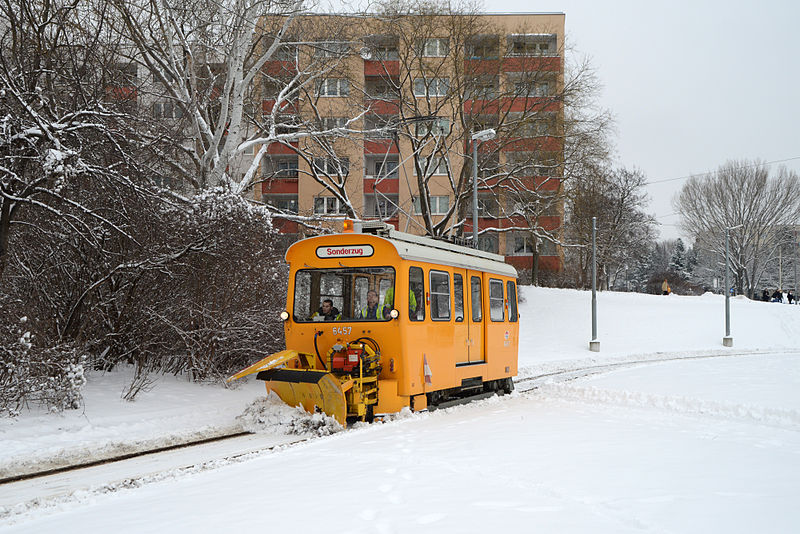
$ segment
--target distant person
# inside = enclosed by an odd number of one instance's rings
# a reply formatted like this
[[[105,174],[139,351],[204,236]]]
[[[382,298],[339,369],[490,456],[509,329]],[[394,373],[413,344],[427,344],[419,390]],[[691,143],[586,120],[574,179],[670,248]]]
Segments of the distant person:
[[[772,297],[772,302],[781,303],[783,302],[783,297],[782,292],[779,290],[781,289],[777,289],[773,292]]]
[[[671,289],[668,283],[666,277],[663,281],[662,286],[662,295],[668,295],[671,293]]]
[[[770,296],[768,291],[766,288],[762,291],[761,300],[765,302],[769,302],[770,298]]]
[[[318,311],[313,314],[311,318],[315,321],[332,321],[340,319],[341,317],[339,310],[333,305],[333,301],[330,299],[324,299]]]
[[[789,304],[793,304],[793,302],[795,299],[795,297],[791,289],[787,291],[787,301]]]

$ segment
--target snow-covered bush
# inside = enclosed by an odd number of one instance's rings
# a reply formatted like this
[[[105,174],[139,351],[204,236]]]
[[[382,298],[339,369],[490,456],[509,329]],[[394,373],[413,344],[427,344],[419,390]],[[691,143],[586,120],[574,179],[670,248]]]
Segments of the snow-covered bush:
[[[34,404],[39,405],[51,410],[60,410],[81,407],[81,391],[86,382],[82,363],[83,359],[72,344],[62,344],[50,347],[39,347],[36,339],[27,328],[27,318],[23,317],[15,323],[8,321],[0,321],[0,414],[13,416],[17,415],[23,406]]]

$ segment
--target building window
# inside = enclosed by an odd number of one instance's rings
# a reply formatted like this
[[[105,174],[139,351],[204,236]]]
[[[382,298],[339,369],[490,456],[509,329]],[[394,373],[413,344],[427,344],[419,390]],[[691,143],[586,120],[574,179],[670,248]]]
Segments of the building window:
[[[491,193],[478,193],[478,215],[485,218],[489,217],[494,218],[499,216],[500,206],[497,197]],[[470,198],[468,213],[472,214],[472,202]]]
[[[444,196],[429,196],[431,215],[442,215],[446,214],[449,208],[449,196],[444,195]],[[413,197],[414,213],[416,215],[422,215],[421,200],[419,196]]]
[[[554,34],[514,34],[509,37],[509,55],[520,56],[549,55],[557,55],[556,45],[558,37]]]
[[[322,120],[322,128],[325,130],[331,130],[339,128],[346,128],[347,119],[344,117],[323,117]]]
[[[349,158],[315,158],[313,161],[313,167],[318,172],[330,176],[345,176],[349,174]]]
[[[394,100],[398,99],[400,95],[399,90],[391,81],[383,79],[376,80],[374,79],[368,79],[365,83],[365,92],[368,98],[384,100]]]
[[[447,38],[430,38],[421,40],[418,44],[418,55],[425,57],[443,57],[447,56],[449,49],[449,43]]]
[[[161,102],[154,102],[152,109],[154,118],[158,118],[177,119],[183,117],[183,111],[180,106],[170,101],[165,101]]]
[[[320,96],[348,96],[350,87],[349,84],[349,80],[345,78],[329,78],[320,80],[317,83],[317,94]]]
[[[428,79],[422,78],[414,78],[414,95],[418,97],[431,96],[445,96],[449,90],[449,78],[432,78]]]
[[[341,57],[347,54],[350,46],[348,42],[344,41],[320,41],[314,44],[315,48],[314,55],[317,57]]]
[[[497,254],[499,250],[498,238],[496,235],[488,234],[479,235],[478,242],[478,249],[483,251]]]
[[[533,244],[530,235],[516,233],[508,234],[506,243],[507,255],[528,255],[533,253]]]
[[[365,215],[369,217],[387,218],[391,218],[395,216],[399,209],[398,204],[399,202],[398,195],[373,194],[369,194],[366,197]]]
[[[399,159],[396,157],[387,157],[381,156],[377,158],[368,158],[365,162],[365,174],[368,177],[383,178],[398,178],[398,173]]]
[[[371,115],[366,115],[364,118],[364,123],[365,137],[370,138],[379,138],[384,139],[392,137],[389,125],[394,117],[389,116]]]
[[[294,62],[297,60],[298,48],[296,45],[286,44],[281,44],[275,51],[273,55],[270,59],[277,61],[289,61]]]
[[[338,198],[333,197],[314,197],[314,213],[320,215],[336,215],[344,213],[344,212]]]
[[[450,132],[450,120],[446,118],[437,118],[433,120],[417,122],[415,128],[415,133],[417,137],[423,137],[429,134],[435,136],[447,136]]]
[[[262,198],[262,202],[278,211],[285,213],[298,214],[298,199],[297,195],[264,195]]]
[[[440,156],[429,156],[427,157],[420,157],[419,163],[422,168],[423,176],[442,175],[447,175],[448,171],[447,158]]]
[[[499,55],[500,41],[498,35],[481,35],[471,37],[467,42],[467,58],[484,60],[491,59],[498,59]]]
[[[276,178],[281,179],[294,178],[298,178],[298,159],[296,156],[292,157],[269,157],[264,160],[263,169],[263,177],[268,178]]]
[[[397,60],[399,59],[399,55],[398,50],[396,46],[377,46],[371,50],[372,55],[371,59],[376,61]]]
[[[543,239],[539,247],[539,256],[558,256],[557,250],[555,242],[548,239]]]
[[[495,77],[480,77],[476,78],[473,78],[467,81],[467,85],[466,98],[471,99],[479,99],[486,100],[496,98],[499,90],[499,80]]]

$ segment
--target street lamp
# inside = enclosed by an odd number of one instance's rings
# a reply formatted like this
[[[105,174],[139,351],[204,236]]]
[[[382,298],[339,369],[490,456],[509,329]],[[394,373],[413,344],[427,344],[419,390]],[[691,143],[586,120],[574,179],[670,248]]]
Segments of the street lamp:
[[[723,345],[727,347],[733,347],[733,339],[730,334],[730,306],[729,301],[730,297],[729,276],[729,234],[730,230],[741,228],[743,224],[725,228],[725,267],[724,280],[725,302],[725,336],[723,339]]]
[[[478,189],[477,182],[478,173],[477,152],[477,148],[478,142],[483,142],[496,138],[496,131],[490,128],[475,133],[471,136],[473,151],[473,237],[473,248],[478,248],[478,197],[477,193]]]

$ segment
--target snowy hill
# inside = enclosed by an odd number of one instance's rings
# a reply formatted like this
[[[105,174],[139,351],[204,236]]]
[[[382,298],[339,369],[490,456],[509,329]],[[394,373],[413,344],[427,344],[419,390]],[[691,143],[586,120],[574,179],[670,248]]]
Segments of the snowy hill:
[[[714,532],[792,532],[800,528],[800,514],[792,504],[800,473],[800,306],[731,299],[733,348],[724,348],[724,299],[720,296],[682,297],[603,292],[598,294],[600,353],[588,351],[591,328],[590,292],[522,287],[520,377],[602,363],[654,360],[649,366],[637,366],[569,382],[550,384],[531,392],[364,427],[227,467],[223,464],[195,477],[178,475],[125,493],[126,498],[102,499],[98,508],[84,506],[86,497],[72,497],[56,509],[20,506],[4,515],[12,532],[77,532],[93,521],[99,531],[219,532],[229,530],[255,531],[262,523],[249,507],[266,502],[284,503],[264,509],[273,528],[327,529],[334,532],[481,532],[501,526],[521,528],[536,523],[544,532],[626,532],[631,531]],[[84,409],[57,414],[25,413],[17,419],[0,419],[0,471],[4,476],[224,432],[238,425],[237,416],[263,394],[263,384],[253,379],[235,390],[165,378],[130,404],[119,397],[130,370],[88,376]],[[318,514],[303,516],[303,487],[316,487]],[[326,496],[332,491],[355,506],[349,516]],[[275,433],[291,414],[270,406]],[[158,521],[143,519],[140,510],[161,509]],[[742,520],[750,515],[770,518],[767,523]],[[724,356],[671,362],[685,356]],[[270,480],[291,480],[292,484],[270,484]],[[360,481],[357,488],[347,482],[355,475]]]

